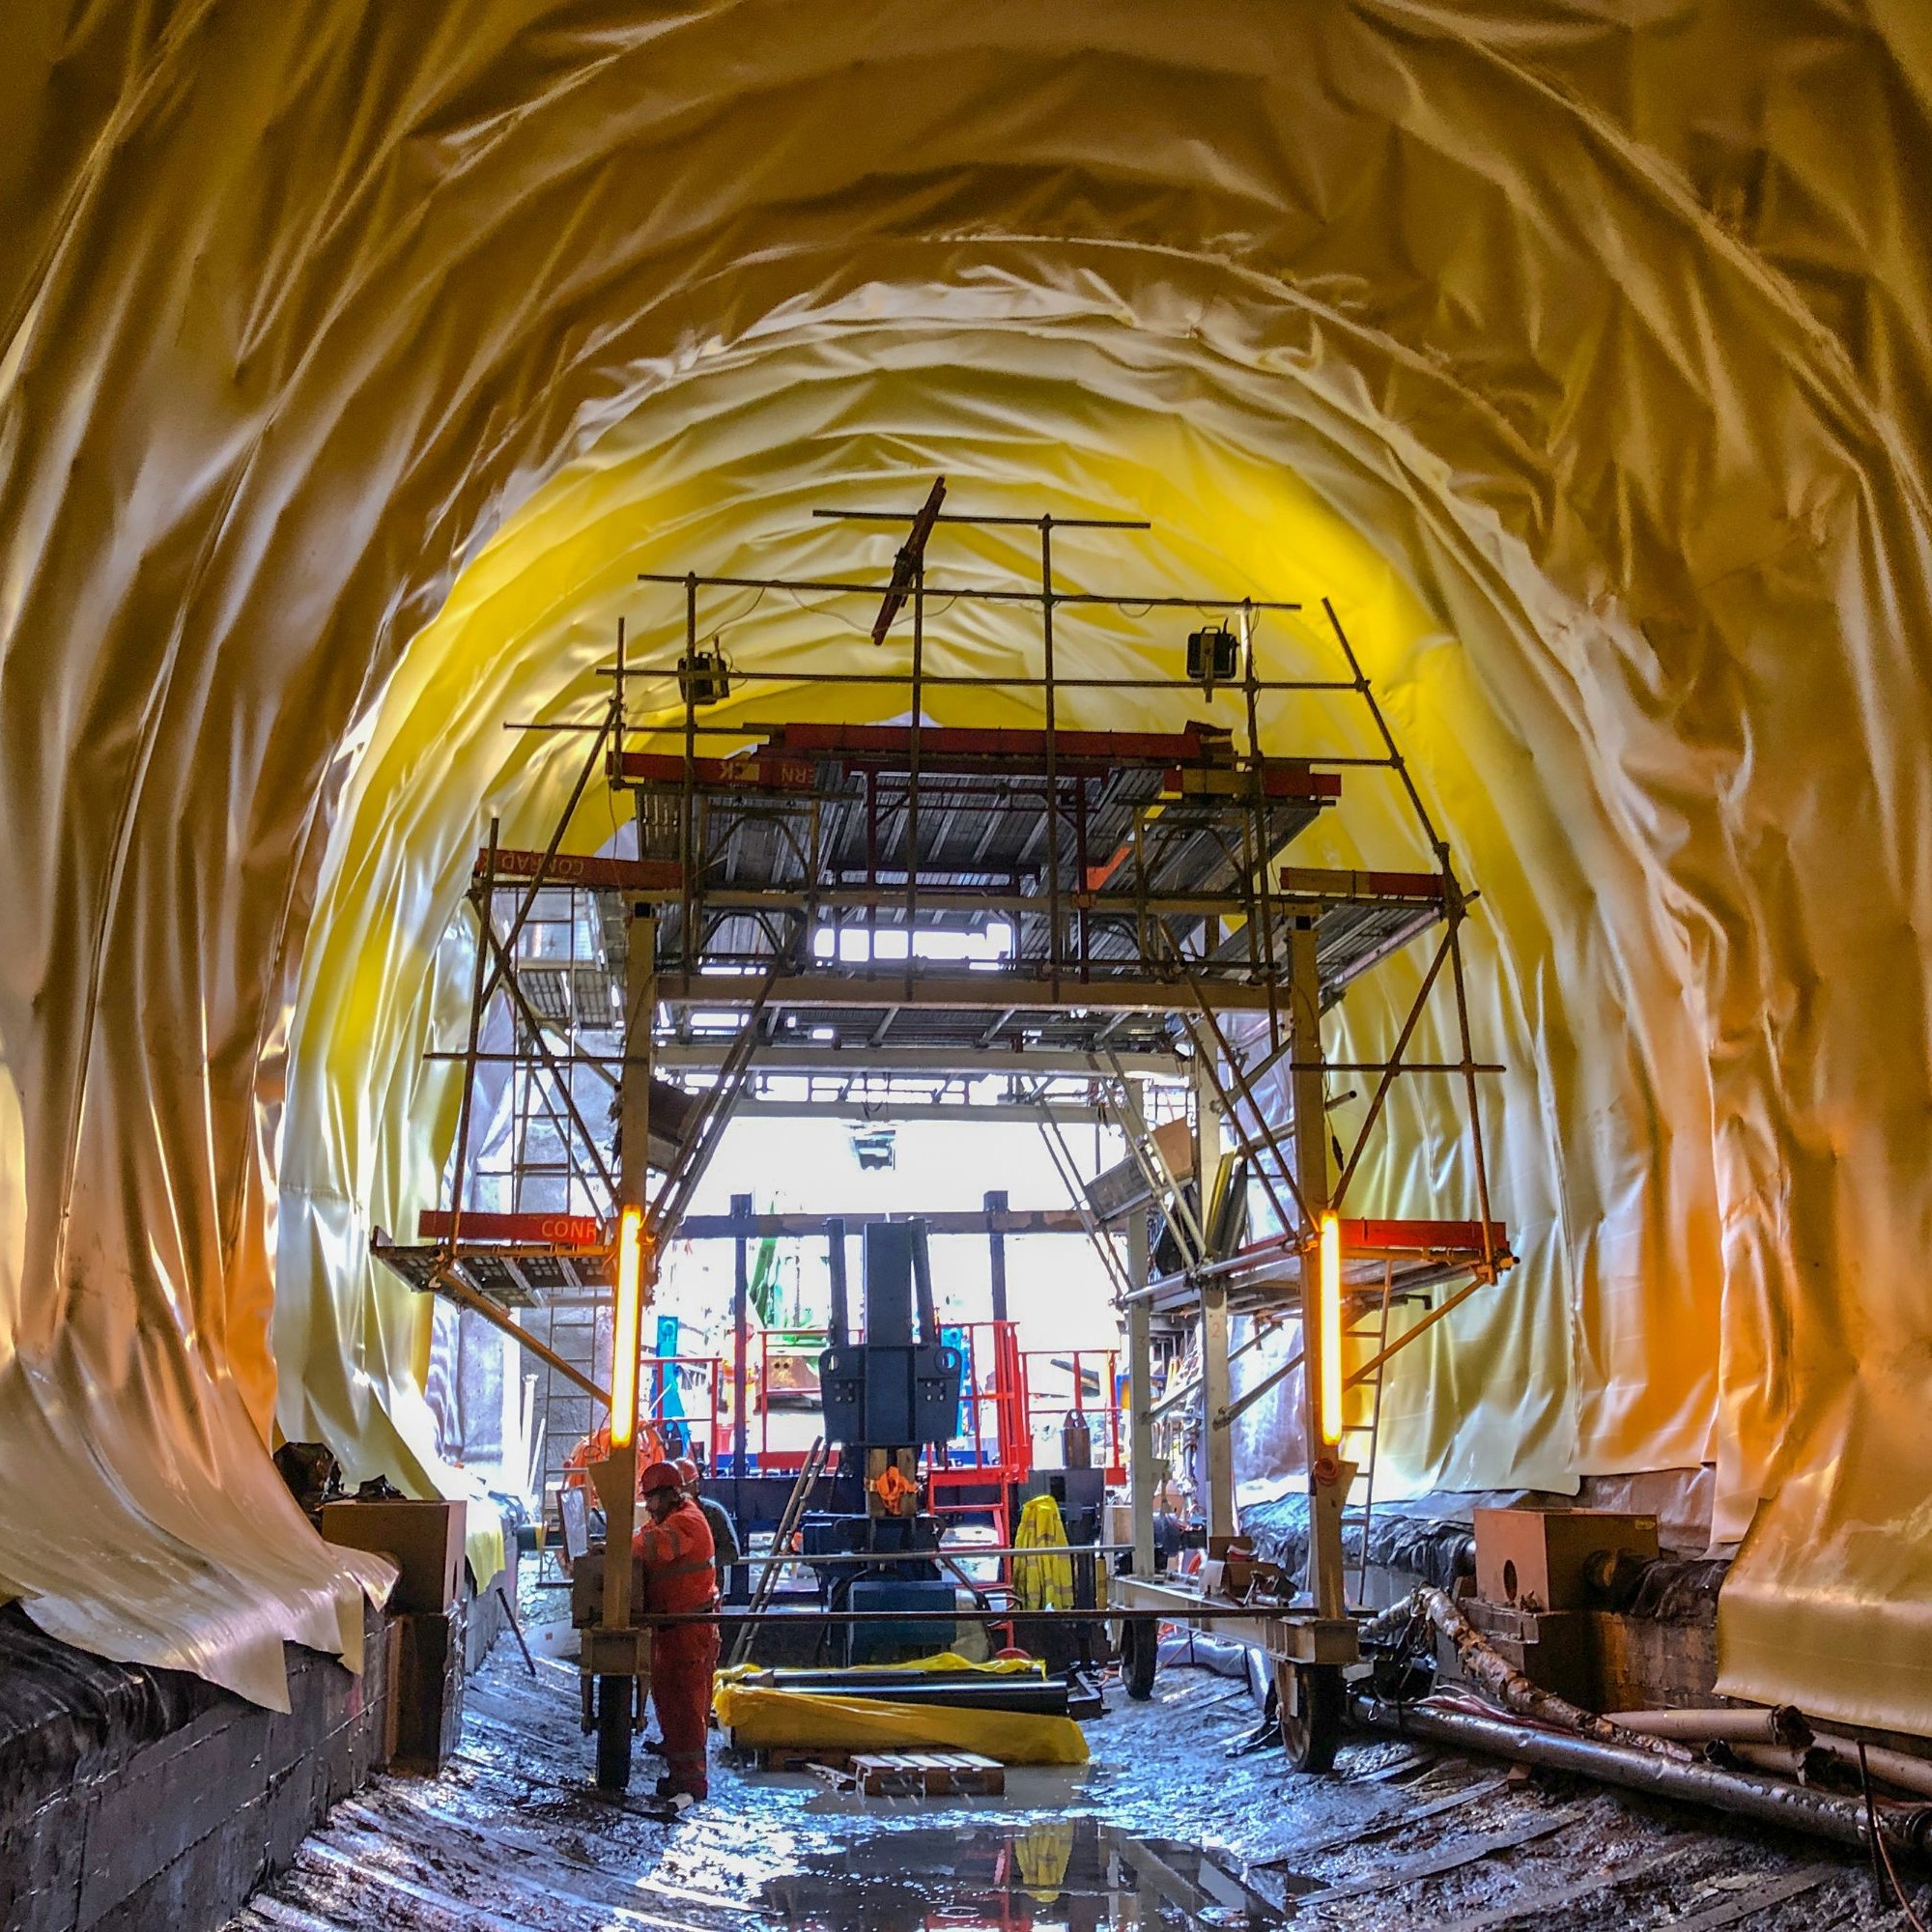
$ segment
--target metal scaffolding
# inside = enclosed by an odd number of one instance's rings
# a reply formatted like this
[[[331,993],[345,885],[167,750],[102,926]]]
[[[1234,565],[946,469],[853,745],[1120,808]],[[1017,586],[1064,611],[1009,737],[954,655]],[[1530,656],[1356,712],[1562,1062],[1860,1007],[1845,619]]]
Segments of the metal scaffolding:
[[[937,485],[920,514],[856,513],[911,526],[888,580],[645,574],[639,582],[682,602],[683,650],[664,659],[631,657],[620,624],[607,698],[578,730],[590,742],[546,850],[506,851],[493,824],[469,891],[478,946],[465,1065],[464,1100],[447,1209],[377,1253],[409,1281],[500,1318],[559,1293],[609,1293],[615,1207],[644,1193],[632,1129],[649,1123],[648,1253],[673,1235],[736,1104],[771,1105],[783,1068],[793,1108],[901,1103],[1041,1122],[1105,1117],[1121,1124],[1168,1238],[1155,1264],[1145,1213],[1107,1216],[1075,1200],[1115,1277],[1129,1343],[1137,1560],[1123,1601],[1184,1613],[1151,1561],[1151,1350],[1154,1323],[1199,1321],[1211,1537],[1234,1534],[1232,1423],[1294,1366],[1234,1397],[1228,1328],[1234,1315],[1298,1323],[1309,1363],[1324,1361],[1318,1259],[1324,1237],[1340,1246],[1340,1321],[1376,1342],[1348,1374],[1377,1414],[1386,1362],[1512,1264],[1504,1228],[1493,1218],[1476,1082],[1494,1070],[1472,1048],[1463,942],[1470,902],[1332,605],[1320,606],[1335,674],[1265,679],[1253,643],[1257,619],[1300,606],[1203,592],[1176,597],[1065,589],[1055,575],[1056,536],[1146,527],[1117,521],[952,517]],[[540,1099],[543,1132],[562,1144],[577,1216],[493,1224],[465,1194],[471,1108],[494,1009],[510,1013],[512,1075]],[[1357,1467],[1311,1393],[1307,1418],[1313,1522],[1306,1602],[1256,1626],[1286,1672],[1284,1704],[1325,1723],[1327,1670],[1354,1656],[1341,1570],[1341,1518]],[[1458,1095],[1476,1194],[1456,1218],[1403,1221],[1361,1214],[1352,1198],[1396,1081],[1440,1079]],[[728,601],[747,591],[877,606],[875,667],[819,668],[808,649],[776,669],[738,668],[709,638]],[[1287,864],[1292,844],[1371,775],[1399,784],[1432,860],[1427,870],[1339,870]],[[1428,942],[1428,963],[1385,1058],[1326,1059],[1321,1022],[1350,986],[1401,951]],[[999,582],[927,581],[926,549],[945,526],[1000,523],[1037,537],[1037,573]],[[952,605],[1002,607],[1037,624],[1017,672],[995,679],[955,657],[928,620]],[[1262,719],[1281,696],[1359,707],[1377,749],[1362,756],[1297,754],[1267,744]],[[1065,674],[1055,629],[1103,611],[1112,625],[1168,628],[1179,611],[1206,618],[1186,643],[1137,639],[1121,674]],[[632,805],[630,851],[590,858],[563,852],[577,807],[597,780]],[[1141,1116],[1145,1079],[1192,1083],[1191,1191]],[[1074,693],[1162,703],[1178,729],[1095,731],[1065,724]],[[745,715],[765,692],[820,697],[828,687],[863,714],[898,713],[902,724],[768,722]],[[1037,724],[991,729],[928,723],[926,707],[968,686]],[[1330,1078],[1360,1079],[1370,1094],[1354,1141],[1331,1160]],[[538,959],[527,943],[546,894],[571,895],[571,953]],[[616,1097],[620,1133],[600,1132],[573,1082],[588,1067]],[[1453,1012],[1446,1057],[1413,1058],[1410,1047],[1433,999]],[[1267,1202],[1277,1232],[1247,1241],[1228,1202],[1244,1190]],[[560,1377],[603,1393],[519,1329]]]

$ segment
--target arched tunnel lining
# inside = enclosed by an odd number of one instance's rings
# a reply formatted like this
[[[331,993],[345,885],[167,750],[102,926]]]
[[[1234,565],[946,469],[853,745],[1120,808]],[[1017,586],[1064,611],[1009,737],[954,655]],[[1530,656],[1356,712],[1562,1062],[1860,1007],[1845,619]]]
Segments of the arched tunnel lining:
[[[30,143],[33,264],[12,331],[4,874],[21,939],[0,972],[1,1465],[12,1586],[60,1634],[271,1692],[282,1636],[349,1640],[339,1583],[248,1451],[279,1368],[284,1423],[315,1416],[376,1463],[421,1459],[399,1307],[366,1274],[365,1221],[419,1201],[449,1109],[414,1060],[430,1014],[423,967],[454,899],[482,798],[534,819],[559,784],[495,727],[586,668],[636,568],[775,554],[828,486],[937,469],[990,495],[1148,511],[1188,565],[1338,595],[1486,906],[1492,1037],[1514,1070],[1497,1107],[1524,1275],[1435,1348],[1408,1425],[1418,1481],[1718,1461],[1720,1535],[1757,1526],[1725,1604],[1727,1684],[1854,1718],[1914,1705],[1924,1548],[1909,1527],[1925,1317],[1914,1290],[1924,1069],[1916,636],[1924,633],[1918,279],[1876,224],[1857,334],[1820,294],[1843,245],[1788,199],[1724,200],[1748,150],[1839,206],[1826,133],[1738,91],[1690,128],[1671,77],[1682,37],[1468,37],[1421,9],[1393,6],[1186,37],[1142,14],[951,21],[900,55],[837,9],[809,50],[776,43],[751,9],[626,41],[348,34],[320,8],[241,46],[213,11],[139,49],[95,35],[47,58],[100,111],[94,144]],[[1924,130],[1889,100],[1877,183],[1910,179]],[[270,1250],[284,1023],[298,973],[280,1224]],[[85,1555],[131,1546],[145,1583],[104,1603]],[[1212,103],[1216,141],[1190,142],[1188,105]]]

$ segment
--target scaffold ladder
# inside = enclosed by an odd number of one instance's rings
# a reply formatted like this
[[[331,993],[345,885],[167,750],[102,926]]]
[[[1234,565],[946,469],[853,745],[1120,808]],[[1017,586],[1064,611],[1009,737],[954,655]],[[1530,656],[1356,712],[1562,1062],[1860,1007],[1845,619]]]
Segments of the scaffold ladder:
[[[1346,1330],[1348,1340],[1374,1340],[1371,1360],[1375,1365],[1368,1386],[1368,1418],[1363,1422],[1344,1426],[1344,1435],[1366,1436],[1364,1452],[1357,1460],[1356,1483],[1362,1494],[1358,1505],[1351,1502],[1344,1509],[1345,1522],[1351,1512],[1358,1512],[1361,1540],[1356,1571],[1356,1602],[1365,1600],[1382,1403],[1387,1365],[1387,1344],[1393,1293],[1393,1263],[1384,1262],[1382,1290],[1374,1322]]]

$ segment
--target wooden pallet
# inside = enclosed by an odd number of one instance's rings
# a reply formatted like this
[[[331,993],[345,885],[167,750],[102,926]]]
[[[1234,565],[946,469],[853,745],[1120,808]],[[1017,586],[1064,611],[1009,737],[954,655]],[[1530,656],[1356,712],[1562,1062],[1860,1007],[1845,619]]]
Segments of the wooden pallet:
[[[873,1797],[927,1797],[956,1795],[996,1796],[1005,1794],[1005,1769],[996,1761],[974,1752],[929,1752],[855,1753],[845,1765],[817,1764],[811,1769],[837,1790]]]

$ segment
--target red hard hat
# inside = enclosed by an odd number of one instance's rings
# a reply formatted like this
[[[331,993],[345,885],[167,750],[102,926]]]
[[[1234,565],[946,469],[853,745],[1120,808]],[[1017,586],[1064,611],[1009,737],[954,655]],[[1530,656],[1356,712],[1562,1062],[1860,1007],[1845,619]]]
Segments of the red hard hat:
[[[695,1461],[689,1457],[678,1457],[670,1465],[677,1471],[681,1486],[688,1488],[697,1483],[699,1476],[699,1470]]]
[[[663,1461],[647,1465],[639,1478],[639,1494],[647,1495],[661,1490],[676,1491],[682,1487],[678,1473],[673,1464]]]

